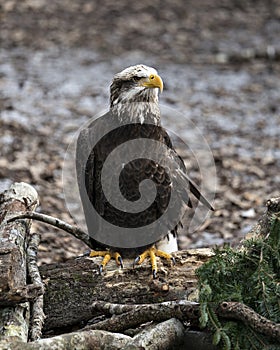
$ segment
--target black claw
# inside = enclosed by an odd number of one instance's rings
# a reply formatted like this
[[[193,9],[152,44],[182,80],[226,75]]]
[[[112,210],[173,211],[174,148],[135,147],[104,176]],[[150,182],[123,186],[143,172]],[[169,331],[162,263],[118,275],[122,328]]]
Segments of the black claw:
[[[171,257],[171,260],[174,266],[176,263],[176,261],[174,257]]]
[[[103,267],[102,263],[99,267],[99,274],[102,275],[103,271]]]
[[[123,268],[123,260],[121,256],[119,256],[118,259],[119,265],[120,263],[121,268]]]
[[[90,256],[91,250],[88,250],[84,252],[80,257],[89,256]]]
[[[156,279],[157,277],[157,272],[154,268],[152,271],[153,279]]]
[[[135,259],[133,264],[133,268],[134,268],[136,264],[140,261],[140,256],[137,256]]]

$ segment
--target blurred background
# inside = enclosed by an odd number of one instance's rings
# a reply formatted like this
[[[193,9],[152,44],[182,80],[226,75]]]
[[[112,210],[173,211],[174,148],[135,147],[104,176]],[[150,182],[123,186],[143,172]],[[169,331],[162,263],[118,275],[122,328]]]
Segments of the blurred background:
[[[160,98],[161,103],[184,113],[200,130],[209,144],[215,161],[218,181],[216,189],[215,212],[211,214],[197,232],[191,234],[183,230],[180,235],[180,248],[221,245],[225,242],[237,244],[264,211],[266,200],[272,196],[279,196],[280,188],[280,23],[280,0],[251,1],[247,0],[156,1],[70,0],[0,0],[0,191],[5,190],[13,181],[24,181],[34,185],[40,196],[40,211],[74,223],[65,205],[61,175],[64,156],[68,145],[77,129],[91,117],[108,108],[109,86],[114,74],[130,65],[142,63],[155,67],[164,80],[165,88]],[[42,233],[39,258],[41,263],[61,261],[85,252],[86,247],[68,234],[34,222],[34,229]],[[199,183],[200,172],[190,154],[183,154],[190,176]]]

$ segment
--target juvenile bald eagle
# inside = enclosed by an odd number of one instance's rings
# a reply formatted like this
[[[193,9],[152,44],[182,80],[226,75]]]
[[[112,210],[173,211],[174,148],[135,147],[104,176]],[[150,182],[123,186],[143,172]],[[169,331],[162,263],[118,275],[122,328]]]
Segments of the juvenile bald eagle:
[[[212,207],[186,175],[186,169],[182,160],[177,154],[166,131],[161,127],[160,112],[158,102],[158,91],[163,89],[163,82],[155,69],[142,65],[137,65],[128,68],[115,75],[111,85],[110,104],[109,112],[97,119],[81,131],[77,143],[77,153],[76,162],[78,181],[81,199],[89,233],[92,239],[92,245],[95,250],[91,252],[90,256],[104,256],[100,268],[101,272],[113,256],[118,265],[123,265],[122,257],[131,256],[135,258],[135,263],[140,264],[148,255],[151,260],[153,277],[157,274],[156,256],[172,259],[171,253],[178,250],[177,241],[177,228],[181,224],[179,216],[175,218],[167,215],[157,227],[146,234],[150,238],[148,244],[139,244],[135,246],[127,246],[123,240],[114,241],[114,227],[123,230],[147,227],[147,232],[152,223],[163,216],[170,204],[171,192],[176,184],[180,199],[173,205],[179,207],[179,212],[185,211],[187,207],[192,207],[189,195],[189,191],[211,210]],[[146,156],[149,150],[139,146],[139,155],[126,164],[117,153],[114,158],[116,170],[121,163],[121,170],[118,176],[118,186],[109,186],[109,193],[104,192],[102,176],[110,182],[114,175],[114,169],[110,168],[109,173],[104,175],[103,167],[110,154],[118,147],[128,142],[140,139],[155,141],[154,150],[160,160],[156,160]],[[124,210],[111,203],[110,196],[114,199],[119,190],[126,202],[133,204],[141,199],[140,185],[145,180],[152,180],[157,192],[151,204],[147,198],[146,207],[136,212],[130,211],[128,206]],[[164,166],[166,160],[172,160],[172,164],[167,171]],[[109,223],[109,229],[105,228],[104,221]],[[157,149],[158,145],[164,145],[163,149]],[[160,229],[164,232],[155,232]],[[126,152],[130,153],[131,147]]]

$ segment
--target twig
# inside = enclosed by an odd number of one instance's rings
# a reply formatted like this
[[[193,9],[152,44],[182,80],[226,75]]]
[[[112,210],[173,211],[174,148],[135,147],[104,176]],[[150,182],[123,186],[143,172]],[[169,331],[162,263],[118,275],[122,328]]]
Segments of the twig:
[[[198,319],[197,315],[199,311],[199,304],[197,303],[184,300],[179,301],[173,301],[155,304],[131,305],[113,304],[100,301],[93,303],[92,307],[100,311],[107,313],[114,314],[111,318],[83,328],[86,330],[91,329],[99,329],[116,332],[120,332],[130,328],[132,328],[144,323],[151,321],[162,322],[174,317],[180,320],[188,320],[192,319],[196,320]]]
[[[28,245],[27,250],[27,266],[29,275],[32,283],[40,286],[44,292],[44,286],[42,282],[37,263],[37,254],[38,248],[40,241],[40,235],[36,233],[32,233],[30,236]],[[43,294],[34,300],[31,307],[31,319],[29,333],[29,337],[31,341],[37,340],[41,338],[42,330],[43,325],[45,317],[43,309]]]
[[[217,311],[221,317],[236,319],[241,321],[248,326],[252,328],[258,332],[268,336],[279,341],[280,337],[280,324],[271,321],[255,312],[254,310],[242,303],[236,302],[222,302],[219,306]]]
[[[28,212],[13,217],[8,219],[7,222],[9,223],[16,220],[25,219],[31,219],[46,223],[53,226],[63,230],[71,234],[83,242],[90,247],[91,246],[90,239],[89,235],[78,227],[76,226],[71,225],[59,219],[45,214],[33,212]]]

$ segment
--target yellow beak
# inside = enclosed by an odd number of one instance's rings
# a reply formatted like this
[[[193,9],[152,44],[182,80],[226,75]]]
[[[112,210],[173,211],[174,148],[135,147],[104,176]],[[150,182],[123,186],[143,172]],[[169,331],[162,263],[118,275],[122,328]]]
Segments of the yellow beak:
[[[161,93],[163,90],[163,82],[160,76],[159,75],[151,74],[149,77],[142,82],[142,86],[150,88],[159,88]]]

